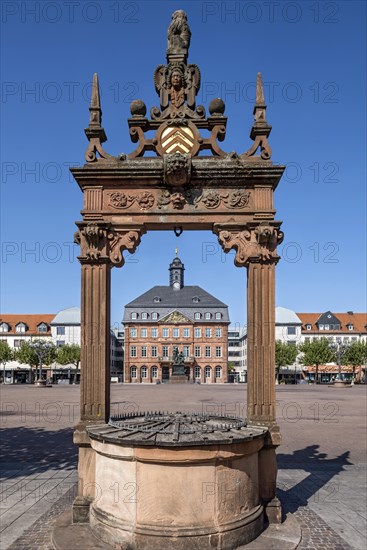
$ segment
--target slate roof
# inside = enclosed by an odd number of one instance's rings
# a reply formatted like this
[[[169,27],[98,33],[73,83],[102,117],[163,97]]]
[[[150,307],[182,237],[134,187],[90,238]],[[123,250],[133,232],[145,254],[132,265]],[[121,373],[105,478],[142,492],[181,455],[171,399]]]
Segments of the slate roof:
[[[135,299],[128,303],[125,307],[123,322],[131,322],[131,314],[134,310],[140,317],[136,321],[141,321],[140,313],[145,312],[149,314],[148,320],[142,322],[149,322],[156,323],[157,321],[151,319],[150,313],[154,312],[158,312],[160,319],[173,311],[178,310],[190,319],[194,321],[194,316],[195,312],[199,312],[203,314],[207,312],[214,314],[218,311],[222,314],[221,322],[225,322],[229,323],[228,306],[200,287],[198,286],[185,286],[179,290],[175,290],[169,286],[155,286]],[[154,297],[159,297],[161,302],[154,302]],[[211,321],[219,323],[213,314]],[[193,302],[194,297],[200,298],[198,303]]]

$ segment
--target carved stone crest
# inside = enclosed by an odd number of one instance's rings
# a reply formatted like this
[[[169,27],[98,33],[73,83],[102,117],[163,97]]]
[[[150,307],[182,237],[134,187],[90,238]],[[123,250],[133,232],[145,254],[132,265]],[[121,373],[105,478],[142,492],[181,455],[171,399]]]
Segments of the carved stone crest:
[[[165,183],[171,186],[181,186],[185,185],[189,183],[191,178],[191,159],[190,155],[181,153],[177,151],[175,153],[166,155],[164,158],[164,177]]]
[[[167,323],[177,324],[182,323],[191,323],[190,319],[189,319],[184,315],[178,311],[177,310],[168,315],[168,316],[161,319],[162,322]]]

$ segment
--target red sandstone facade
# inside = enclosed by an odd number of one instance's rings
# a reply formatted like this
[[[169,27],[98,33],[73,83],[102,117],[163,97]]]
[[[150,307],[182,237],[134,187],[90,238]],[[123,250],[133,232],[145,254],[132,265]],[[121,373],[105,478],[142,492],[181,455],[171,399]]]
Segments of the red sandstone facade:
[[[227,323],[208,323],[172,322],[168,320],[153,325],[151,324],[125,323],[125,348],[124,381],[129,382],[154,383],[158,381],[168,380],[172,374],[173,352],[175,347],[184,352],[184,363],[189,369],[189,380],[193,382],[210,383],[227,382],[228,373],[227,342]]]

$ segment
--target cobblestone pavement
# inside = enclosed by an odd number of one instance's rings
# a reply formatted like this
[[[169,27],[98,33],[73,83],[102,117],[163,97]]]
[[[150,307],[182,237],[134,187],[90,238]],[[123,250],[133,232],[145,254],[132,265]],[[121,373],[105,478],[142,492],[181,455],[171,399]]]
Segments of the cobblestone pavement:
[[[351,390],[339,391],[322,387],[287,387],[277,388],[278,419],[284,440],[278,450],[278,495],[282,502],[284,513],[293,513],[302,526],[302,540],[298,550],[366,550],[366,447],[365,434],[366,412],[365,387],[356,387]],[[0,498],[0,550],[53,550],[50,537],[55,518],[70,507],[75,493],[76,471],[76,449],[72,442],[73,427],[79,419],[79,387],[55,387],[50,390],[37,390],[32,387],[7,387],[2,391],[1,418],[1,446],[4,454],[0,459],[1,473]],[[179,402],[181,410],[193,410],[217,413],[243,414],[246,394],[244,386],[196,387],[134,387],[120,385],[112,388],[112,408],[117,412],[147,409],[168,409],[175,410]]]

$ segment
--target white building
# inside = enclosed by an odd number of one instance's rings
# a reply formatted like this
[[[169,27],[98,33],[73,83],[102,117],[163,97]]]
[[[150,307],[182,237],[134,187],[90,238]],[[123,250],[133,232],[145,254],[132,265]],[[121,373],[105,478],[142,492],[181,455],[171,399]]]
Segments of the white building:
[[[17,351],[21,346],[23,342],[41,339],[51,341],[58,347],[73,344],[80,345],[81,329],[81,313],[79,307],[72,307],[60,311],[56,314],[0,314],[0,340],[6,340],[12,350]],[[123,355],[122,338],[119,331],[111,329],[111,380],[116,381],[122,381],[123,363]],[[5,363],[5,383],[29,383],[31,374],[29,365],[22,364],[15,360]],[[75,364],[61,365],[55,362],[42,372],[45,376],[47,369],[47,377],[52,377],[53,381],[59,381],[63,380],[67,383],[75,378],[76,368]],[[1,379],[3,376],[3,365],[0,365]]]

